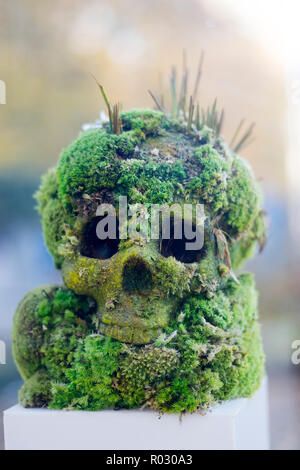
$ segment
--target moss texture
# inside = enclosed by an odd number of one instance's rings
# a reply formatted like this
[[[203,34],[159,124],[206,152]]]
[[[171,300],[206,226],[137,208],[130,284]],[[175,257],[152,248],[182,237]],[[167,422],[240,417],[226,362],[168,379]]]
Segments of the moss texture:
[[[76,296],[70,290],[53,287],[47,290],[49,297],[45,297],[44,291],[40,292],[40,302],[38,306],[32,297],[36,325],[44,325],[43,345],[40,349],[40,364],[34,368],[36,361],[28,359],[27,370],[37,369],[26,382],[20,392],[20,402],[25,406],[48,406],[52,408],[94,410],[121,407],[132,408],[148,406],[162,412],[191,412],[199,408],[205,409],[214,403],[241,396],[251,396],[258,387],[264,372],[264,359],[257,316],[257,297],[252,276],[245,273],[239,277],[239,284],[229,281],[224,289],[217,292],[213,298],[207,299],[204,295],[192,296],[182,304],[182,309],[154,344],[142,347],[126,344],[105,336],[92,333],[85,307],[91,300]],[[25,343],[21,352],[22,358],[28,349]]]
[[[222,137],[206,126],[197,131],[157,111],[134,110],[121,114],[122,132],[118,135],[111,133],[108,125],[82,133],[71,145],[62,151],[57,167],[45,175],[36,196],[42,220],[45,241],[57,268],[62,270],[65,285],[38,288],[28,294],[19,305],[14,321],[13,346],[15,359],[25,383],[20,392],[20,402],[25,406],[95,410],[120,407],[132,408],[146,406],[164,412],[179,413],[207,408],[214,403],[236,397],[252,395],[259,386],[263,373],[263,357],[257,311],[257,297],[252,276],[245,274],[236,278],[233,272],[264,243],[265,233],[261,194],[251,170],[246,162],[228,148]],[[186,261],[175,253],[164,255],[160,240],[129,240],[120,242],[113,255],[106,259],[82,254],[91,240],[86,238],[88,224],[93,223],[97,206],[101,203],[117,203],[119,196],[127,196],[129,204],[202,203],[205,207],[205,232],[204,245],[195,258]],[[90,253],[97,253],[96,245]]]
[[[43,178],[41,187],[37,194],[40,212],[42,216],[46,244],[56,263],[60,267],[63,259],[60,253],[63,244],[69,242],[68,237],[62,237],[68,227],[73,228],[76,217],[82,208],[81,201],[85,199],[87,207],[92,205],[93,196],[100,202],[105,201],[104,190],[112,192],[114,196],[127,195],[130,203],[159,204],[192,200],[204,204],[212,219],[216,215],[220,227],[230,232],[231,237],[246,235],[251,229],[251,238],[254,243],[261,237],[261,230],[255,232],[254,221],[261,215],[261,194],[251,170],[246,162],[230,152],[220,137],[214,138],[213,130],[209,135],[209,141],[199,146],[199,137],[176,131],[178,125],[158,111],[135,111],[121,114],[124,132],[119,135],[110,134],[104,129],[97,129],[80,134],[79,138],[62,152],[57,169],[51,171]]]

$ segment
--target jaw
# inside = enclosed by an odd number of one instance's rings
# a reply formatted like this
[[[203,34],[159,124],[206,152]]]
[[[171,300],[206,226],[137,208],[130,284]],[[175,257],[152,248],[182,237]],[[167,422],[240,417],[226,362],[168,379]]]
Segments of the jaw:
[[[147,344],[155,341],[166,326],[167,328],[172,315],[177,309],[177,299],[168,299],[164,301],[150,298],[146,301],[145,297],[141,300],[139,295],[131,295],[124,299],[119,299],[117,305],[105,306],[103,310],[100,308],[98,312],[98,317],[100,321],[99,326],[99,332],[105,335],[116,339],[122,342],[136,344]]]
[[[104,335],[111,337],[120,341],[120,342],[133,344],[140,345],[148,344],[155,341],[159,335],[161,331],[159,328],[150,329],[144,330],[140,328],[127,327],[121,326],[115,324],[109,325],[104,323],[100,323],[99,332]]]

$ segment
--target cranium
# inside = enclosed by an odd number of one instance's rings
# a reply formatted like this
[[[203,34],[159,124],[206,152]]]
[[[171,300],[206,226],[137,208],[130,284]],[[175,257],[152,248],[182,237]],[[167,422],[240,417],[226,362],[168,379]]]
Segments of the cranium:
[[[88,213],[85,217],[75,205],[76,222],[72,228],[74,236],[77,240],[75,246],[71,247],[62,264],[63,277],[67,286],[78,294],[90,295],[97,301],[98,309],[99,331],[126,343],[145,344],[155,340],[163,328],[167,326],[172,313],[178,310],[181,299],[196,292],[215,292],[230,274],[224,262],[219,256],[213,231],[216,226],[208,209],[205,227],[205,242],[203,247],[196,252],[185,250],[185,240],[163,240],[139,239],[123,241],[117,240],[100,240],[96,233],[96,226],[100,218],[95,215],[95,202],[102,203],[100,194],[104,194],[104,202],[108,199],[116,201],[118,193],[127,196],[130,203],[142,201],[147,205],[158,202],[183,204],[194,201],[192,190],[188,190],[193,174],[197,172],[193,147],[197,149],[198,143],[184,136],[169,134],[167,139],[163,132],[154,139],[153,143],[137,141],[133,154],[125,159],[118,155],[111,157],[115,161],[106,163],[117,173],[115,187],[111,187],[113,177],[108,175],[106,181],[96,183],[92,191],[88,195],[82,183],[81,192],[75,198],[83,198],[87,203],[83,205]],[[150,113],[135,113],[139,120],[162,120],[161,114]],[[68,161],[68,167],[57,171],[63,180],[77,163],[72,161],[72,155]],[[155,188],[152,195],[147,196],[147,184],[151,183],[151,179],[157,179]],[[122,181],[126,178],[136,179],[135,185],[122,189]],[[99,131],[81,136],[80,145],[85,141],[90,142]],[[222,185],[228,175],[220,173],[214,177],[220,179],[216,184]],[[210,159],[209,152],[214,153],[213,147],[207,144],[207,153],[202,157]],[[168,187],[169,194],[159,193],[162,184]],[[76,203],[81,208],[83,201],[79,199]],[[226,155],[218,156],[217,159],[226,159]],[[62,166],[66,157],[63,155]],[[129,127],[128,134],[133,131]]]

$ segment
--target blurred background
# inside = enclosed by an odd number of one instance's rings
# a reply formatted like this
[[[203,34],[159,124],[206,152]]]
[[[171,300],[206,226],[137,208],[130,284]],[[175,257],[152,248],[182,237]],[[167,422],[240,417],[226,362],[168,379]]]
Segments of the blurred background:
[[[255,122],[255,141],[242,154],[252,165],[265,193],[265,206],[271,221],[267,246],[261,255],[250,262],[247,268],[255,271],[260,295],[260,308],[269,377],[272,449],[300,449],[300,367],[291,363],[292,342],[300,337],[300,292],[299,288],[300,226],[297,220],[300,208],[300,50],[300,35],[297,21],[300,11],[296,1],[256,0],[87,0],[34,1],[0,0],[0,79],[6,83],[6,103],[0,105],[0,340],[5,341],[7,349],[7,365],[0,365],[0,411],[16,403],[21,382],[12,360],[10,336],[14,310],[23,295],[35,286],[51,282],[60,282],[60,274],[56,271],[43,243],[41,228],[32,196],[39,184],[40,175],[50,166],[55,165],[60,151],[75,138],[82,124],[96,120],[104,106],[90,73],[100,80],[112,100],[120,100],[126,110],[131,107],[153,107],[147,90],[167,89],[171,65],[181,66],[182,51],[186,49],[190,73],[195,76],[201,50],[205,51],[204,70],[200,86],[199,99],[202,106],[210,105],[217,95],[219,105],[225,108],[224,134],[229,140],[242,117]],[[0,417],[0,449],[3,445],[2,424]]]

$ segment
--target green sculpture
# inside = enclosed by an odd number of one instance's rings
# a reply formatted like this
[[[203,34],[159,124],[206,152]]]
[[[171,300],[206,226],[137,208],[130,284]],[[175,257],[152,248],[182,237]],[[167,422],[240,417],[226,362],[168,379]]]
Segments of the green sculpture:
[[[24,380],[19,399],[22,406],[88,410],[148,407],[163,412],[192,412],[232,398],[251,396],[258,388],[264,373],[264,363],[257,307],[257,295],[252,274],[245,273],[236,277],[234,273],[253,254],[257,244],[263,245],[265,234],[261,195],[253,174],[247,163],[236,154],[247,135],[231,150],[220,134],[222,118],[214,106],[202,115],[191,99],[187,108],[185,94],[174,100],[172,114],[167,114],[158,99],[152,94],[159,110],[137,110],[119,113],[118,106],[111,107],[101,86],[107,104],[110,120],[80,134],[77,140],[62,152],[57,166],[44,176],[37,197],[47,247],[64,279],[64,286],[51,285],[38,288],[26,295],[17,309],[13,330],[13,350],[16,363]],[[151,205],[201,203],[205,206],[204,245],[200,250],[187,251],[180,241],[145,238],[100,240],[95,231],[100,218],[96,212],[99,204],[113,204],[119,218],[119,196],[126,196],[130,205],[142,204],[151,211]]]

